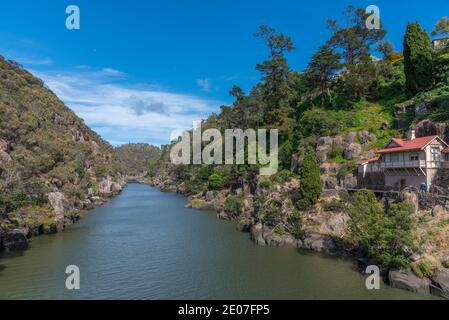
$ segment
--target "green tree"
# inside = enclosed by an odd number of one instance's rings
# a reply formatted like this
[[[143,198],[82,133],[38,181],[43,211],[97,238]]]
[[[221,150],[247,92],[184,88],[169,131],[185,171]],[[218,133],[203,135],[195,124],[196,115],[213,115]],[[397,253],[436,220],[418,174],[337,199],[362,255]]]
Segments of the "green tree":
[[[387,210],[387,215],[389,222],[389,226],[392,232],[386,233],[390,235],[388,241],[388,249],[381,253],[381,257],[386,265],[397,267],[406,267],[409,262],[408,256],[409,255],[407,251],[416,250],[416,246],[413,233],[416,228],[415,205],[409,201],[405,201],[400,203],[394,204]]]
[[[229,178],[225,170],[221,169],[218,169],[208,177],[208,186],[210,190],[221,190],[228,186],[229,180]]]
[[[384,238],[391,236],[386,234],[388,222],[387,221],[383,210],[373,192],[368,190],[360,190],[353,195],[349,208],[349,212],[351,219],[351,223],[350,227],[352,236],[369,257],[377,257],[377,249],[385,247]]]
[[[320,94],[326,92],[329,94],[329,90],[331,81],[337,70],[341,68],[341,64],[340,61],[341,55],[329,46],[325,45],[319,48],[318,52],[313,55],[312,59],[304,73],[307,82],[310,88],[317,88],[320,90]]]
[[[341,50],[344,61],[343,86],[344,90],[343,95],[347,98],[351,96],[359,98],[368,93],[369,89],[377,78],[376,69],[370,54],[372,47],[377,45],[385,36],[386,32],[383,28],[371,30],[366,27],[366,21],[369,16],[364,9],[349,6],[344,14],[347,22],[345,25],[340,25],[335,19],[330,19],[328,22],[329,27],[333,30],[333,35],[328,41],[328,45]]]
[[[431,34],[433,36],[448,36],[449,34],[449,18],[445,16],[446,17],[442,17],[437,23],[434,29]]]
[[[430,39],[425,30],[423,30],[419,23],[411,23],[408,24],[406,33],[404,39],[404,70],[406,77],[406,88],[412,93],[417,93],[421,91],[426,90],[432,87],[434,81],[433,76],[433,61],[431,44]]]
[[[291,84],[292,72],[287,62],[285,55],[286,52],[294,51],[295,47],[291,38],[282,34],[277,34],[275,30],[263,24],[255,35],[263,39],[266,43],[270,51],[269,59],[256,66],[256,69],[262,73],[262,79],[263,83],[260,86],[262,96],[265,106],[265,120],[271,124],[280,122],[282,117],[291,112],[288,105],[285,101],[291,92]]]
[[[374,258],[384,265],[390,267],[402,268],[409,266],[409,252],[415,249],[413,234],[416,227],[416,221],[414,216],[415,208],[413,203],[406,201],[391,205],[386,214],[372,191],[365,190],[361,190],[353,195],[349,207],[349,214],[351,218],[350,228],[352,237],[368,257]]]
[[[300,207],[304,209],[312,206],[316,204],[321,194],[323,188],[322,183],[320,177],[320,169],[317,160],[316,154],[313,148],[307,147],[304,154],[304,158],[302,166],[299,173],[300,179],[300,187],[299,189],[301,197],[299,204]]]
[[[389,41],[385,40],[379,42],[376,49],[381,53],[384,59],[389,59],[390,55],[394,52],[394,48],[393,44]]]

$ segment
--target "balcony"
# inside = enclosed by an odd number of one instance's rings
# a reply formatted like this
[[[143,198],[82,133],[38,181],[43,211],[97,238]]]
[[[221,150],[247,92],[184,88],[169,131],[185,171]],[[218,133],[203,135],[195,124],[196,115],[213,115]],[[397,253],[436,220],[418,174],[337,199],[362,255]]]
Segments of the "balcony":
[[[383,169],[410,168],[420,168],[425,169],[442,168],[449,169],[449,161],[432,161],[418,160],[416,161],[408,161],[386,162],[380,162],[379,166]]]
[[[384,162],[380,162],[380,167],[383,169],[405,168],[425,168],[426,166],[426,161],[421,160],[417,160],[415,161],[406,161]]]

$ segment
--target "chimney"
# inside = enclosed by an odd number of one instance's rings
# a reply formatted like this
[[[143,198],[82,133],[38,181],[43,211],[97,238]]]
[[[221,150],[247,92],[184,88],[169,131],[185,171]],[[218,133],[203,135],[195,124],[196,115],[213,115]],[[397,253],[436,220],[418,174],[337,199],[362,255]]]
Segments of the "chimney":
[[[411,130],[411,135],[410,140],[415,140],[416,138],[416,131],[415,130]]]

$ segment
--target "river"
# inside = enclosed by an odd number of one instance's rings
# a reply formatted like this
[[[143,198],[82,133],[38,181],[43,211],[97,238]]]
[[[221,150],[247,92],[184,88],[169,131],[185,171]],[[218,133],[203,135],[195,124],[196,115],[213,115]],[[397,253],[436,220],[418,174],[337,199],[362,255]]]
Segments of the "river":
[[[213,213],[184,208],[185,199],[179,195],[161,192],[146,185],[130,184],[123,193],[104,206],[91,210],[86,217],[60,234],[32,238],[30,249],[22,253],[3,255],[0,259],[0,299],[422,299],[433,299],[429,296],[421,296],[382,285],[380,290],[370,291],[365,288],[364,278],[357,270],[353,261],[287,248],[259,247],[249,240],[249,235],[237,231],[235,223],[217,220]],[[81,290],[69,291],[65,287],[67,265],[76,265],[80,268]]]

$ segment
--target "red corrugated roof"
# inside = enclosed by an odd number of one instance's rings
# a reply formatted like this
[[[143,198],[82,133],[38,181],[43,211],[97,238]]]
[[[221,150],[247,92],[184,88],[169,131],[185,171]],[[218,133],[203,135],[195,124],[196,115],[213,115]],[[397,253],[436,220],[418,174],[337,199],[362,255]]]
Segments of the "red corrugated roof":
[[[444,153],[449,153],[449,147],[447,147],[441,151]]]
[[[428,136],[424,137],[416,138],[412,140],[398,139],[392,139],[392,141],[399,145],[401,146],[399,147],[387,147],[378,151],[378,153],[387,153],[400,152],[420,150],[424,148],[435,139],[440,137],[436,135],[432,136]],[[439,140],[446,146],[448,146],[440,138]]]

